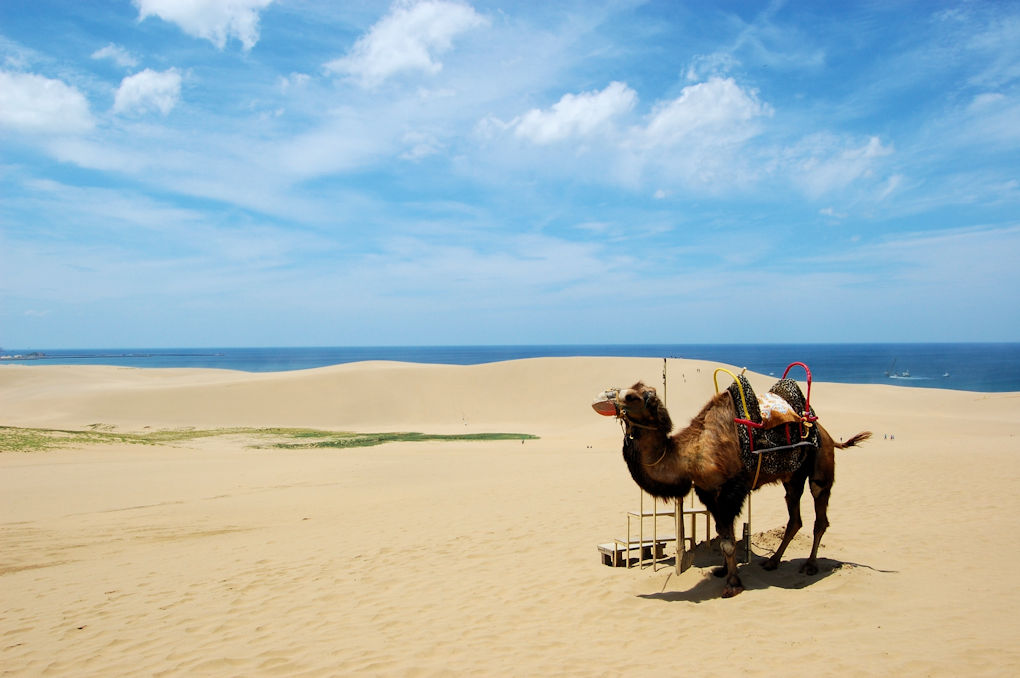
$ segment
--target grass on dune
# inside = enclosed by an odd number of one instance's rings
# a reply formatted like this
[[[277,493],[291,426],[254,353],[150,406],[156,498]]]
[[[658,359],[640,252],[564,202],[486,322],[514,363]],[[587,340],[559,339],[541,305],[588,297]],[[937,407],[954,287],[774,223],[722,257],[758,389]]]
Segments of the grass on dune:
[[[537,439],[537,437],[529,434],[509,433],[449,434],[426,434],[414,432],[393,432],[389,433],[379,433],[359,434],[353,433],[333,434],[325,435],[322,439],[311,442],[295,443],[275,443],[272,447],[287,449],[329,448],[366,447],[392,442],[447,441],[480,441]]]
[[[108,425],[94,424],[83,430],[40,429],[0,426],[0,452],[32,452],[64,447],[75,447],[92,444],[121,444],[166,445],[207,437],[231,435],[243,435],[261,441],[251,446],[258,448],[298,449],[367,447],[393,442],[448,441],[480,441],[537,439],[534,435],[515,433],[444,434],[427,434],[411,432],[365,433],[340,432],[295,428],[253,428],[181,429],[159,430],[138,433],[118,432]]]

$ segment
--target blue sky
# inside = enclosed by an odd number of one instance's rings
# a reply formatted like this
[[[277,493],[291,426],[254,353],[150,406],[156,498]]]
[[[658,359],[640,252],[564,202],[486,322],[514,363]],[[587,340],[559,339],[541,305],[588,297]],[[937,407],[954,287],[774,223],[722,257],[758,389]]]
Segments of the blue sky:
[[[304,0],[142,0],[94,3],[4,0],[0,4],[0,345],[12,348],[328,345],[913,341],[1019,341],[1020,332],[1020,4],[1003,2],[458,2],[443,0],[341,3]]]

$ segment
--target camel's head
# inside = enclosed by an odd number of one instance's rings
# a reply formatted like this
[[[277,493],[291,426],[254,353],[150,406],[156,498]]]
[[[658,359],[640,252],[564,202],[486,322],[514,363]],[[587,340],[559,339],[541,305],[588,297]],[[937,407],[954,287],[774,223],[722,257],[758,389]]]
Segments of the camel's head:
[[[658,397],[655,389],[639,382],[627,389],[608,389],[604,391],[593,401],[592,406],[597,413],[606,416],[614,416],[634,422],[651,425],[662,420],[663,416],[668,417]]]

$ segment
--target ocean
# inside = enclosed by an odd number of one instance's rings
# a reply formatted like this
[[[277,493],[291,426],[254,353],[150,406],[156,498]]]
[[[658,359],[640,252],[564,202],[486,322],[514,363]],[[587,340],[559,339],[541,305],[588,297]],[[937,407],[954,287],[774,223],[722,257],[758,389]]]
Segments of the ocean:
[[[720,344],[472,346],[308,347],[256,348],[207,348],[155,349],[133,348],[73,350],[0,350],[0,364],[90,364],[153,368],[211,368],[258,372],[299,370],[338,364],[372,360],[467,365],[537,357],[604,356],[700,359],[734,365],[779,378],[790,362],[804,362],[811,368],[813,380],[843,383],[880,384],[986,392],[1020,392],[1020,343],[888,343],[884,344],[795,344],[735,345]],[[803,370],[796,370],[794,377],[803,380]]]

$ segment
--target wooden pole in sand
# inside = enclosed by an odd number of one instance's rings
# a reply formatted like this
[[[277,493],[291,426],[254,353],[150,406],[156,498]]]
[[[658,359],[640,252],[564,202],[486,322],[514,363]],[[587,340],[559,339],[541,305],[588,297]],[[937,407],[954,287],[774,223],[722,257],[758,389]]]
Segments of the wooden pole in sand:
[[[675,515],[676,553],[676,559],[675,566],[677,575],[681,574],[683,570],[683,561],[686,548],[682,502],[683,498],[677,498],[674,505]]]
[[[663,389],[663,403],[668,409],[667,390],[667,359],[663,357],[663,369],[662,373]]]

